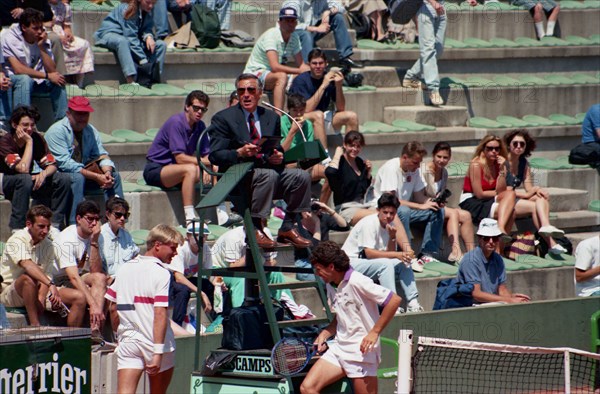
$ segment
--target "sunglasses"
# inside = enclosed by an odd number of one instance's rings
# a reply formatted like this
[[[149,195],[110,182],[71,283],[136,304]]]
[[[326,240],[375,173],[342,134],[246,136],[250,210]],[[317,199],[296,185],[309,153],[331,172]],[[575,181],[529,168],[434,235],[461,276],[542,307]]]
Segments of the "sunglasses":
[[[487,151],[494,151],[499,152],[500,150],[500,146],[486,146],[485,149]]]
[[[91,224],[92,223],[97,222],[101,219],[97,216],[88,216],[86,215],[82,217],[87,221],[87,222]]]
[[[124,217],[126,219],[128,219],[130,215],[130,213],[129,212],[123,213],[125,212],[112,212],[116,219],[120,219]]]
[[[520,147],[524,148],[526,145],[525,141],[514,141],[510,144],[515,148]]]
[[[192,105],[192,109],[194,113],[195,112],[202,111],[200,112],[205,113],[209,110],[207,109],[209,108],[200,106]]]
[[[250,94],[255,94],[257,90],[257,88],[255,87],[240,87],[242,88],[237,88],[236,91],[238,95],[238,96],[242,96],[246,91]]]
[[[482,238],[484,241],[485,242],[489,242],[489,240],[493,240],[495,242],[499,241],[499,236],[482,236]]]

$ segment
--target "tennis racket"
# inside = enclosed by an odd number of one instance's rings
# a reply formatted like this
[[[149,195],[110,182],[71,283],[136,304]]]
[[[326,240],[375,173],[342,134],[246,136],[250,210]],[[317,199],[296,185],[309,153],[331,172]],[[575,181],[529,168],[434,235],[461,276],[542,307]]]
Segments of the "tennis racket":
[[[314,355],[319,354],[317,350],[317,345],[304,342],[297,338],[293,337],[287,337],[282,339],[273,347],[271,357],[273,367],[276,373],[285,376],[292,376],[301,372],[306,366]]]

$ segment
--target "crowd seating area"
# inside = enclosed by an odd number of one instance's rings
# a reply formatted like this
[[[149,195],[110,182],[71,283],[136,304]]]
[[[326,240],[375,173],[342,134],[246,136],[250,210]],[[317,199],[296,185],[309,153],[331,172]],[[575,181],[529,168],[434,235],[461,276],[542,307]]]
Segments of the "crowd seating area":
[[[537,148],[530,161],[537,185],[548,188],[551,196],[551,223],[565,231],[575,247],[579,241],[600,232],[600,176],[590,167],[570,165],[566,157],[569,150],[580,142],[582,116],[591,105],[600,101],[600,0],[560,1],[562,38],[535,39],[533,24],[525,11],[501,2],[470,8],[458,3],[449,4],[446,50],[439,64],[442,94],[448,104],[441,107],[428,107],[421,91],[401,87],[401,81],[407,69],[418,56],[418,44],[384,44],[369,40],[355,40],[355,58],[364,62],[364,85],[359,88],[346,88],[346,107],[358,113],[366,143],[362,155],[373,162],[375,170],[388,159],[399,156],[401,148],[407,141],[421,141],[429,151],[439,141],[448,141],[453,148],[449,185],[453,194],[450,205],[456,206],[469,160],[479,140],[490,133],[501,136],[513,128],[526,128],[537,141]],[[157,223],[180,224],[183,220],[180,193],[146,185],[141,175],[147,150],[158,129],[169,116],[182,110],[184,97],[190,90],[201,89],[212,99],[204,120],[208,125],[212,115],[224,108],[235,78],[241,72],[250,50],[221,46],[215,49],[183,50],[169,49],[165,64],[165,83],[154,85],[151,89],[123,84],[122,75],[112,53],[94,46],[96,70],[93,83],[81,89],[73,85],[68,86],[68,96],[84,95],[90,99],[95,109],[90,122],[101,131],[102,140],[121,173],[126,198],[132,207],[128,227],[138,244],[142,245],[148,230]],[[523,277],[511,289],[547,298],[573,297],[572,257],[544,258],[527,255],[514,261],[505,261],[511,278]],[[243,0],[233,3],[232,28],[247,31],[256,36],[275,24],[280,1],[273,0],[257,2]],[[97,4],[84,0],[73,0],[74,33],[93,42],[93,34],[108,11],[119,3],[113,0]],[[432,290],[439,277],[456,274],[457,266],[434,262],[416,275],[421,293]],[[556,270],[566,283],[557,283],[558,288],[544,289],[547,283],[535,279],[549,274],[536,273],[540,270]],[[335,54],[333,40],[329,36],[319,43],[328,53]],[[10,234],[7,220],[0,221],[0,240],[5,241]],[[3,199],[0,203],[0,217],[9,218],[10,202]],[[33,101],[43,111],[51,111],[49,103],[39,97]],[[226,230],[211,223],[212,238]],[[339,136],[329,135],[330,147],[340,143]],[[331,236],[336,241],[342,243],[346,234],[340,233]],[[45,131],[48,117],[44,116],[38,127]],[[425,300],[422,305],[430,309],[432,302]],[[282,259],[291,259],[291,255],[282,254]],[[90,196],[100,201],[102,196]]]

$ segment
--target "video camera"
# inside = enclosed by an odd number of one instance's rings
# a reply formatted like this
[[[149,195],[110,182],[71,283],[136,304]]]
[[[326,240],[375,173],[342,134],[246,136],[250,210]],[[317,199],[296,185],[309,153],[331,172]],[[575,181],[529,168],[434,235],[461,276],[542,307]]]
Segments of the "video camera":
[[[446,204],[448,199],[452,194],[451,190],[445,189],[435,197],[430,200],[440,205]]]

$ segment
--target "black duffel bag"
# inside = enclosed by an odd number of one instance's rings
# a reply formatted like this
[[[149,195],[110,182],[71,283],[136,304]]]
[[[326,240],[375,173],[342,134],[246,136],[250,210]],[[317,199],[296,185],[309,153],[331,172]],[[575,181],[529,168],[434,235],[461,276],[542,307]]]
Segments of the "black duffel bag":
[[[232,308],[228,316],[225,316],[223,320],[223,333],[221,347],[227,349],[234,350],[272,349],[274,343],[269,326],[264,304],[256,303],[251,301],[240,307]],[[282,320],[284,312],[280,306],[274,304],[275,313],[277,320]]]

